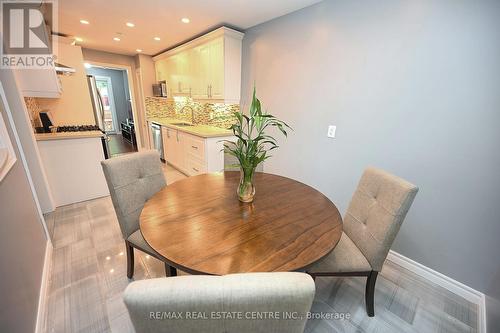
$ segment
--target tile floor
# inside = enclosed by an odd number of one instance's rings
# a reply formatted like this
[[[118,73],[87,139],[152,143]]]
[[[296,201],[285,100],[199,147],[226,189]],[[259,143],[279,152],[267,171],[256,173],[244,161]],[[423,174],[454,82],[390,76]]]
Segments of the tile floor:
[[[131,281],[126,278],[126,258],[124,245],[110,198],[106,197],[59,208],[48,218],[53,234],[53,253],[48,295],[47,316],[45,322],[45,332],[69,333],[74,332],[134,332],[122,299],[122,292]],[[376,316],[372,319],[366,316],[364,304],[364,278],[320,278],[316,280],[317,290],[312,312],[350,314],[350,319],[310,319],[306,327],[306,332],[379,332],[384,333],[399,332],[477,332],[478,310],[475,305],[431,283],[388,261],[377,281],[375,301]],[[164,276],[164,267],[161,262],[137,250],[134,280],[144,279]],[[168,184],[182,179],[186,176],[165,165],[164,170]]]

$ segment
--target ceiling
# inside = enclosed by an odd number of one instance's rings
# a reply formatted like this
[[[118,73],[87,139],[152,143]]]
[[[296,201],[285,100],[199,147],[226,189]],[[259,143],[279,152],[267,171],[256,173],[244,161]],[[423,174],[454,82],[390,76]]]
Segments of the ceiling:
[[[65,0],[58,2],[58,33],[83,38],[78,44],[86,48],[96,49],[115,53],[131,55],[137,54],[136,49],[141,49],[143,54],[154,55],[164,50],[224,24],[242,30],[319,2],[320,0],[167,0]],[[181,19],[186,17],[190,19],[190,23],[182,23]],[[126,26],[127,21],[136,24],[133,28]],[[79,23],[81,19],[89,21],[87,25]],[[155,41],[153,37],[160,37],[161,41]],[[114,37],[119,37],[120,41],[113,40]]]

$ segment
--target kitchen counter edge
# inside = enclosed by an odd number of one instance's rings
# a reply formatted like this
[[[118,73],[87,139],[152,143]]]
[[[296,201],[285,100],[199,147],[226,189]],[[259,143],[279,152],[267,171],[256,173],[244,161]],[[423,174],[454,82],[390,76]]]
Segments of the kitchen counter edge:
[[[234,135],[232,131],[208,125],[179,126],[173,125],[172,122],[177,122],[179,123],[183,121],[178,119],[173,120],[169,120],[154,118],[148,118],[147,121],[153,123],[169,128],[177,130],[196,136],[204,138],[227,137]]]
[[[97,131],[85,131],[83,132],[69,132],[47,133],[35,133],[35,138],[37,141],[60,140],[74,139],[93,138],[99,138],[104,136],[103,132]]]

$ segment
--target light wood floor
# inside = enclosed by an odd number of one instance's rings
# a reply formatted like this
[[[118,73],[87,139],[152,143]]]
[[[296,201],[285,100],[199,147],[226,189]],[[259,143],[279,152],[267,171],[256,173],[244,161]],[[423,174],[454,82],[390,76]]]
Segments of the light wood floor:
[[[55,213],[48,217],[53,228],[53,243],[54,247],[49,285],[47,312],[45,323],[46,332],[115,332],[122,333],[134,332],[122,299],[122,292],[131,281],[126,278],[126,258],[124,245],[110,198],[99,199],[58,208]],[[375,318],[367,317],[364,305],[364,278],[316,278],[317,289],[312,311],[319,314],[332,313],[349,314],[350,319],[327,319],[309,320],[305,332],[377,332],[386,333],[399,332],[477,332],[478,310],[475,305],[433,284],[390,262],[387,262],[377,282],[375,297]],[[164,277],[164,267],[161,262],[137,250],[134,280]],[[163,167],[168,184],[186,177],[171,167]]]

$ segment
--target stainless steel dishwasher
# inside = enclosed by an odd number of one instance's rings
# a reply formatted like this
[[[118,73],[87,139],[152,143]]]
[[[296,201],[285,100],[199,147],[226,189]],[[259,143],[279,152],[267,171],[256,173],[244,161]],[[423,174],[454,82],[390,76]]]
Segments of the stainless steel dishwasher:
[[[151,126],[151,130],[153,142],[154,149],[156,149],[159,153],[162,161],[165,161],[162,138],[161,127],[160,125],[155,123],[151,123],[150,126]]]

